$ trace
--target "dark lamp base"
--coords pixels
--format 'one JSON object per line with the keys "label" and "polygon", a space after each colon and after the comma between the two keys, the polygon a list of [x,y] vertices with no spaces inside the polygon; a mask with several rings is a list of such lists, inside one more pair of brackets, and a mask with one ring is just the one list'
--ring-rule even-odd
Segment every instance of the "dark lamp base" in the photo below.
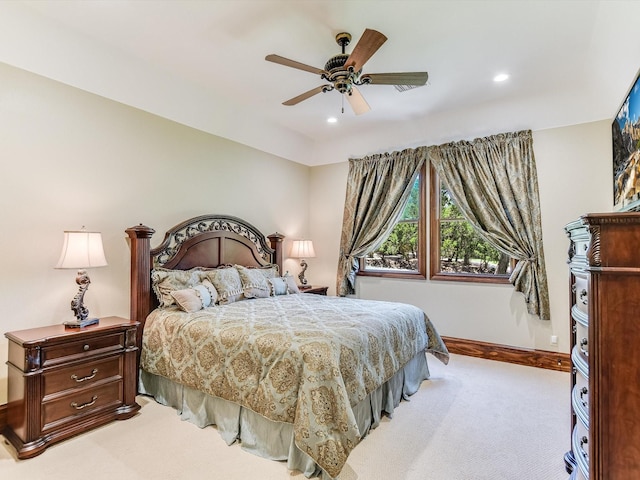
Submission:
{"label": "dark lamp base", "polygon": [[88,326],[98,324],[100,319],[96,318],[87,318],[89,319],[81,320],[65,321],[64,324],[66,328],[84,328]]}

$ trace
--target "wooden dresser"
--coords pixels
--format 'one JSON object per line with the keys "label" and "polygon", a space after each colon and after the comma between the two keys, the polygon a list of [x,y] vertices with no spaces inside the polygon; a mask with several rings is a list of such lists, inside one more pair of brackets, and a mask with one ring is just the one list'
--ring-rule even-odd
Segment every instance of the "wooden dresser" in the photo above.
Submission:
{"label": "wooden dresser", "polygon": [[99,324],[81,329],[69,329],[59,325],[5,333],[9,343],[7,425],[2,433],[16,449],[19,459],[30,458],[43,452],[49,445],[117,419],[124,419],[133,416],[141,407],[135,402],[136,390],[136,334],[138,323],[117,317],[101,318]]}
{"label": "wooden dresser", "polygon": [[564,457],[571,480],[628,480],[640,477],[640,213],[586,214],[564,228],[570,240],[569,256],[570,276],[572,387],[571,393],[572,415],[571,449]]}

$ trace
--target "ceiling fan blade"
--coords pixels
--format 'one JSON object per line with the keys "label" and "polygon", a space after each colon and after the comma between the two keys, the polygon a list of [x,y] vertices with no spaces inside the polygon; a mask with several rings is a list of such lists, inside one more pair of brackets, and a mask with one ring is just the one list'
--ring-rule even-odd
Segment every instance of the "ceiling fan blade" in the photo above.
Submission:
{"label": "ceiling fan blade", "polygon": [[329,91],[333,89],[333,85],[322,85],[299,95],[284,102],[283,101],[283,105],[292,106],[297,104],[319,93]]}
{"label": "ceiling fan blade", "polygon": [[360,115],[366,113],[370,111],[370,107],[358,89],[354,85],[351,90],[351,94],[346,94],[347,99],[353,110],[356,115]]}
{"label": "ceiling fan blade", "polygon": [[381,85],[411,85],[420,86],[425,85],[428,79],[428,72],[409,72],[407,73],[391,73],[369,74],[360,75],[360,82]]}
{"label": "ceiling fan blade", "polygon": [[345,67],[352,67],[355,72],[359,71],[368,60],[382,45],[387,40],[386,36],[379,32],[371,29],[366,29],[351,53],[345,63]]}
{"label": "ceiling fan blade", "polygon": [[265,60],[275,63],[294,68],[306,71],[320,75],[328,73],[325,70],[314,67],[274,54],[270,54],[265,57]]}

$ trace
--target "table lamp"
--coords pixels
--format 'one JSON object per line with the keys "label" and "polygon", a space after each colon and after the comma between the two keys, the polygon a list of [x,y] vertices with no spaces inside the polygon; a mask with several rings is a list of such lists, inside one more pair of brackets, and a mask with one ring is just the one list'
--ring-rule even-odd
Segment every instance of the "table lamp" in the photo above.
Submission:
{"label": "table lamp", "polygon": [[80,328],[99,323],[98,318],[89,318],[88,308],[83,304],[84,295],[88,288],[90,280],[85,268],[106,266],[107,262],[104,254],[101,232],[90,232],[82,230],[79,231],[64,231],[64,242],[60,258],[55,268],[62,269],[78,269],[76,281],[80,289],[71,302],[71,308],[76,318],[72,321],[63,322],[67,328]]}
{"label": "table lamp", "polygon": [[300,264],[302,269],[298,276],[300,282],[303,286],[307,285],[307,280],[305,277],[305,272],[308,266],[304,258],[311,258],[316,257],[312,241],[310,240],[293,240],[291,250],[290,257],[295,258],[301,258]]}

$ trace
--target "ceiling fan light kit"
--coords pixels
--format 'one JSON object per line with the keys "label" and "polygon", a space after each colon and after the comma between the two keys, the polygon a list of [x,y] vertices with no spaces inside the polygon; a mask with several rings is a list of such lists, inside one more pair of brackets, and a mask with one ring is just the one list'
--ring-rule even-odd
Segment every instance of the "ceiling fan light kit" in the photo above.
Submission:
{"label": "ceiling fan light kit", "polygon": [[319,93],[335,90],[345,95],[356,115],[364,114],[371,109],[364,98],[356,87],[369,84],[388,85],[394,85],[398,91],[403,91],[426,84],[428,77],[427,72],[389,73],[375,74],[362,74],[362,67],[386,41],[387,37],[377,31],[370,29],[366,29],[350,55],[345,53],[345,48],[351,41],[351,35],[346,32],[338,33],[335,38],[337,44],[341,47],[342,53],[335,55],[328,60],[323,69],[314,67],[273,54],[267,55],[265,60],[320,75],[321,79],[330,82],[303,93],[284,102],[283,105],[293,106]]}

